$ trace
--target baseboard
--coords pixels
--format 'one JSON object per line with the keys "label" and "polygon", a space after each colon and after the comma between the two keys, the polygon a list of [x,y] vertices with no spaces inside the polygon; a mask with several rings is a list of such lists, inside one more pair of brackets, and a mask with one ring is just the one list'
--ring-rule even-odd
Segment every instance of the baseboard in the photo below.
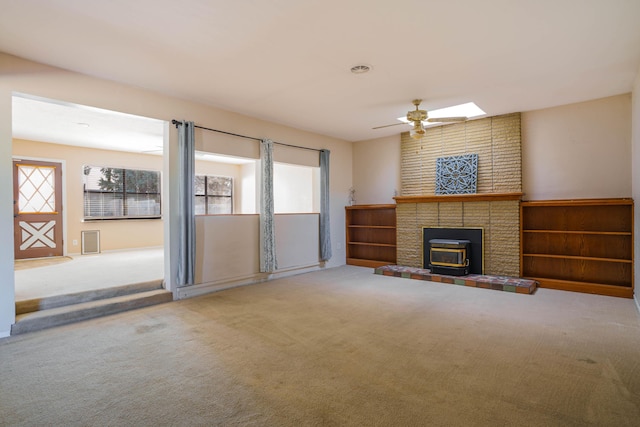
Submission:
{"label": "baseboard", "polygon": [[10,336],[10,330],[6,330],[8,331],[0,331],[0,338],[5,338]]}
{"label": "baseboard", "polygon": [[636,307],[640,313],[640,294],[636,293],[634,295],[634,300],[636,304]]}
{"label": "baseboard", "polygon": [[272,273],[257,273],[250,275],[239,277],[229,278],[216,281],[178,288],[174,294],[176,299],[181,299],[190,298],[241,286],[251,285],[276,279],[320,270],[324,265],[324,263],[294,267],[282,269]]}
{"label": "baseboard", "polygon": [[[124,248],[118,249],[102,250],[98,253],[92,254],[87,255],[93,255],[108,254],[126,252],[150,250],[159,249],[163,249],[163,246],[150,246],[148,247]],[[68,252],[64,255],[72,257],[81,257],[86,255],[81,252]]]}
{"label": "baseboard", "polygon": [[175,299],[185,299],[200,296],[219,291],[236,287],[259,283],[268,280],[262,275],[250,275],[252,276],[230,279],[224,279],[220,281],[204,283],[177,288],[176,292],[174,293]]}

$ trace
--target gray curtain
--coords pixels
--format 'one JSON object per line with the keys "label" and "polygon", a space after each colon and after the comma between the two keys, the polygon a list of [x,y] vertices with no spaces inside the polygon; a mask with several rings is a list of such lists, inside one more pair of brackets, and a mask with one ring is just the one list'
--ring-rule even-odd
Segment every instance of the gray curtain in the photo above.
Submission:
{"label": "gray curtain", "polygon": [[273,181],[273,142],[267,139],[263,139],[260,145],[261,173],[260,221],[260,272],[272,272],[277,270],[277,265],[275,241],[274,216]]}
{"label": "gray curtain", "polygon": [[330,151],[325,149],[320,150],[320,205],[319,228],[320,250],[320,261],[327,261],[331,258],[332,254],[330,232],[330,196],[329,173],[329,165]]}
{"label": "gray curtain", "polygon": [[195,148],[194,123],[192,122],[182,121],[178,127],[179,137],[179,160],[180,164],[179,181],[179,211],[178,215],[180,223],[179,256],[179,263],[177,271],[177,286],[186,286],[194,284],[195,274],[195,240],[194,189]]}

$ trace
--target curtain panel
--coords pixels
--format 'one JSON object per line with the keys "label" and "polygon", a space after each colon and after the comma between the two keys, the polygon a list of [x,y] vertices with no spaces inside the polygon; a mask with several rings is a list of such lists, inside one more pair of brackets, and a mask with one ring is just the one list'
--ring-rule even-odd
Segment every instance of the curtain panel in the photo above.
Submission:
{"label": "curtain panel", "polygon": [[320,261],[327,261],[332,257],[332,253],[330,231],[330,193],[329,170],[330,150],[322,149],[319,154],[320,158],[320,205],[319,228],[320,252]]}
{"label": "curtain panel", "polygon": [[179,175],[179,210],[178,215],[180,223],[179,256],[179,263],[177,271],[177,286],[184,286],[193,285],[195,280],[195,253],[196,249],[195,238],[195,219],[194,192],[193,188],[195,168],[195,138],[193,122],[182,121],[178,127],[179,137],[178,141],[180,170]]}
{"label": "curtain panel", "polygon": [[273,142],[268,139],[263,139],[260,145],[261,173],[260,217],[260,272],[272,272],[277,270],[276,248],[275,241],[274,214],[273,179]]}

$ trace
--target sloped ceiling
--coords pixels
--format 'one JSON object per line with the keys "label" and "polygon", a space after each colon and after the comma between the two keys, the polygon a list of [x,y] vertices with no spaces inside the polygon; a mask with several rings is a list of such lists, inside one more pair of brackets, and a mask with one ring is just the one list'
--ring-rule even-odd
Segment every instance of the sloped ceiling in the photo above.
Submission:
{"label": "sloped ceiling", "polygon": [[[422,107],[429,110],[472,101],[490,115],[537,109],[630,92],[640,64],[640,1],[620,0],[449,0],[303,0],[207,0],[121,0],[99,1],[73,0],[0,0],[0,51],[63,68],[156,91],[289,126],[350,141],[378,138],[408,130],[402,126],[372,130],[376,126],[389,124],[412,108],[411,99],[424,98]],[[373,70],[360,76],[350,72],[351,66],[369,64]]]}

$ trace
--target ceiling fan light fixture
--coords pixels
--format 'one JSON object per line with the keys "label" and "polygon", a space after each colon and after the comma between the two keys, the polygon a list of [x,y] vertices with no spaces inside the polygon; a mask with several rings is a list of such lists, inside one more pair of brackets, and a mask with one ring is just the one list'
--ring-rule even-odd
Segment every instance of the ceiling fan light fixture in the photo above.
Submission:
{"label": "ceiling fan light fixture", "polygon": [[418,140],[422,138],[424,134],[424,132],[420,133],[415,130],[416,129],[411,129],[410,132],[410,137],[414,139]]}
{"label": "ceiling fan light fixture", "polygon": [[413,127],[410,131],[410,136],[414,139],[420,139],[425,133],[426,132],[424,127],[421,121],[415,121]]}
{"label": "ceiling fan light fixture", "polygon": [[[379,129],[404,124],[412,125],[411,136],[418,139],[426,132],[425,126],[440,125],[438,124],[465,122],[470,118],[487,114],[472,102],[429,112],[425,110],[420,109],[421,99],[414,99],[412,102],[416,109],[408,111],[405,117],[398,117],[399,123],[373,127],[372,129]],[[449,113],[449,116],[442,114]],[[452,116],[451,113],[458,113]],[[430,113],[434,113],[432,117]]]}
{"label": "ceiling fan light fixture", "polygon": [[[487,114],[473,102],[469,102],[467,103],[443,108],[435,110],[430,110],[428,114],[429,120],[428,126],[442,123],[437,121],[438,118],[454,116],[462,118],[465,117],[469,119]],[[411,121],[406,117],[400,117],[396,119],[401,122],[408,123]],[[408,112],[413,114],[413,111]]]}

